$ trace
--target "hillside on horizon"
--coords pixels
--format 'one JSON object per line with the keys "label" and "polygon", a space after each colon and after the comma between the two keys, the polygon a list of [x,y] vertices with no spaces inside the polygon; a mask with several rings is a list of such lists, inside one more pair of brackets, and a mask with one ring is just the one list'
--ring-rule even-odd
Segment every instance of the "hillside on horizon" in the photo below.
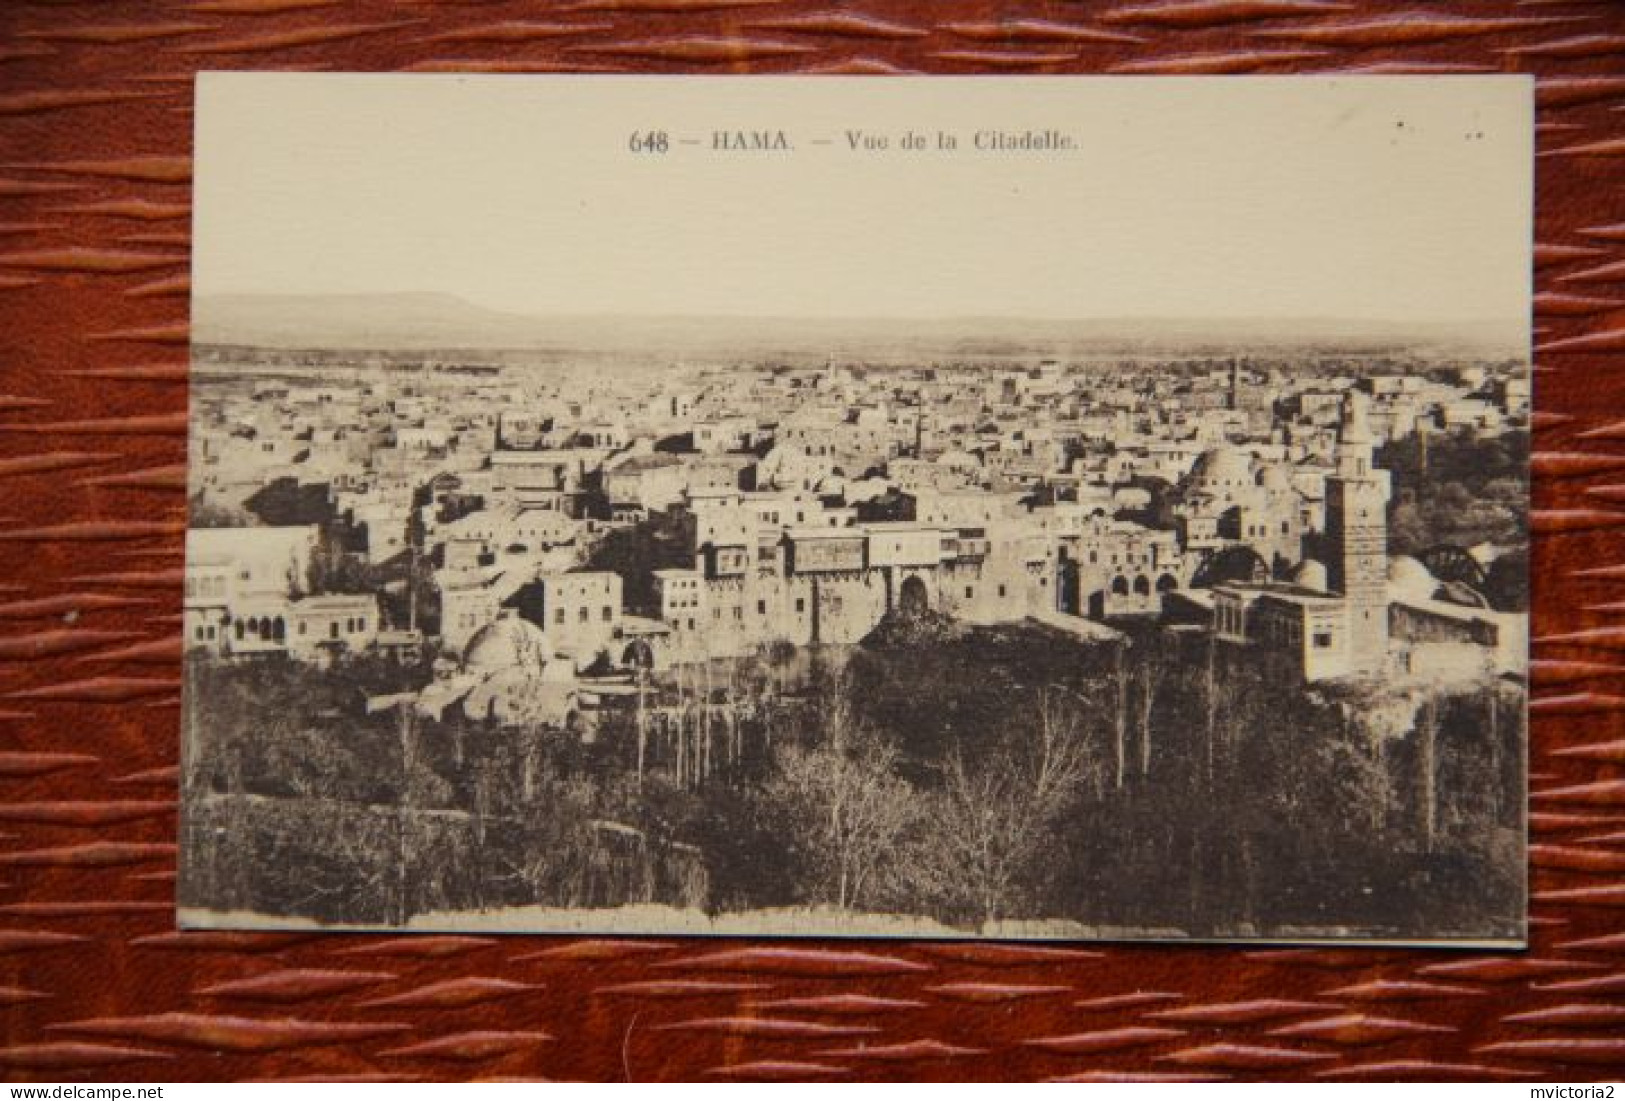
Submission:
{"label": "hillside on horizon", "polygon": [[313,349],[650,352],[677,355],[759,353],[1001,355],[1022,351],[1052,354],[1235,348],[1369,351],[1405,348],[1454,349],[1506,355],[1528,354],[1528,329],[1524,319],[1490,322],[1379,322],[1338,318],[1270,319],[1226,318],[852,318],[611,315],[583,316],[527,315],[493,310],[440,291],[390,294],[338,295],[198,295],[193,299],[192,334],[194,343]]}

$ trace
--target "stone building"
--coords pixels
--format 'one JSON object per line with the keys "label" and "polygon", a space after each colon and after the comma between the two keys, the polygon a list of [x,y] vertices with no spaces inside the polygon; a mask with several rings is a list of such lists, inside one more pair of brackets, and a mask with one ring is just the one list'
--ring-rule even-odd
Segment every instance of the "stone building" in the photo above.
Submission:
{"label": "stone building", "polygon": [[1374,441],[1366,419],[1366,395],[1352,389],[1344,395],[1338,433],[1336,474],[1326,480],[1326,592],[1301,583],[1315,579],[1316,570],[1300,569],[1300,583],[1260,582],[1219,585],[1214,588],[1213,629],[1221,640],[1256,645],[1289,655],[1305,680],[1311,681],[1382,672],[1390,659],[1389,563],[1387,553],[1386,507],[1390,489],[1390,472],[1373,467]]}
{"label": "stone building", "polygon": [[319,543],[319,530],[313,526],[190,529],[183,600],[183,630],[187,648],[228,656],[284,654],[315,663],[372,647],[382,626],[378,598],[372,594],[307,594],[308,580]]}
{"label": "stone building", "polygon": [[1349,658],[1351,672],[1380,670],[1386,662],[1389,641],[1388,610],[1387,505],[1391,490],[1391,474],[1373,467],[1374,440],[1366,420],[1366,396],[1353,389],[1345,396],[1338,440],[1336,475],[1326,480],[1326,535],[1330,550],[1327,564],[1329,589],[1343,595],[1348,606]]}

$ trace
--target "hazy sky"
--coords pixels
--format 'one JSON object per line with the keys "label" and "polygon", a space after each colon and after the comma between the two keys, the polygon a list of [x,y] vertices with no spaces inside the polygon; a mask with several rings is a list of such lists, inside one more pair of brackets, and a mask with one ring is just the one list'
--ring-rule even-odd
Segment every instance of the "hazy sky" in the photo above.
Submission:
{"label": "hazy sky", "polygon": [[[677,78],[204,74],[198,88],[194,282],[198,293],[319,294],[440,290],[495,309],[538,314],[715,314],[817,317],[1334,317],[1407,321],[1527,318],[1530,289],[1532,86],[1524,77],[1366,78]],[[978,130],[1056,129],[1076,139],[1078,151],[1061,154],[975,152],[971,136]],[[789,155],[711,152],[712,130],[784,130],[797,149]],[[630,132],[656,129],[702,142],[661,156],[628,152]],[[957,134],[956,153],[897,151],[898,136],[906,130]],[[890,135],[892,151],[864,154],[846,149],[847,130]]]}

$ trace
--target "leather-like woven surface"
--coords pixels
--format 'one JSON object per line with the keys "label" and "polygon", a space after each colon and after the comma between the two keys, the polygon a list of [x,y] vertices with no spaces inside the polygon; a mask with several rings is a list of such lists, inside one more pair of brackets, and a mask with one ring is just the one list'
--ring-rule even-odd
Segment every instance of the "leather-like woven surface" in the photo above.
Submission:
{"label": "leather-like woven surface", "polygon": [[[1119,0],[1103,3],[870,0],[838,10],[805,0],[581,0],[549,6],[510,0],[164,0],[7,0],[0,8],[0,1075],[7,1078],[522,1077],[1475,1077],[1579,1080],[1616,1077],[1625,1058],[1625,379],[1625,8],[1615,0],[1336,2],[1329,0]],[[1528,71],[1538,74],[1537,369],[1532,791],[1533,948],[1525,954],[1338,948],[1028,947],[871,942],[613,941],[526,937],[175,934],[172,912],[185,442],[191,74],[199,68],[534,71],[1200,73]]]}

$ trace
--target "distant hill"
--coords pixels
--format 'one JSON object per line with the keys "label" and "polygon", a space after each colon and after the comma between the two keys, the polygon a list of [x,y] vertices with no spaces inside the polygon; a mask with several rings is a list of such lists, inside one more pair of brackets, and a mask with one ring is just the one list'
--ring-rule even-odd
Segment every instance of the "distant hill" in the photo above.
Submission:
{"label": "distant hill", "polygon": [[199,343],[291,348],[404,350],[435,349],[659,352],[664,357],[757,354],[984,356],[1121,352],[1219,352],[1312,347],[1329,351],[1366,351],[1423,346],[1515,354],[1528,349],[1522,322],[1463,324],[1391,324],[1323,318],[1297,320],[1094,318],[1071,320],[1004,318],[902,319],[867,318],[837,319],[704,317],[530,316],[491,310],[448,294],[426,292],[376,295],[199,295],[193,302],[192,338]]}
{"label": "distant hill", "polygon": [[192,339],[201,343],[246,344],[280,347],[418,347],[455,345],[473,336],[508,341],[534,336],[535,320],[481,308],[453,295],[425,292],[378,295],[301,296],[297,295],[232,295],[195,297],[192,306]]}

